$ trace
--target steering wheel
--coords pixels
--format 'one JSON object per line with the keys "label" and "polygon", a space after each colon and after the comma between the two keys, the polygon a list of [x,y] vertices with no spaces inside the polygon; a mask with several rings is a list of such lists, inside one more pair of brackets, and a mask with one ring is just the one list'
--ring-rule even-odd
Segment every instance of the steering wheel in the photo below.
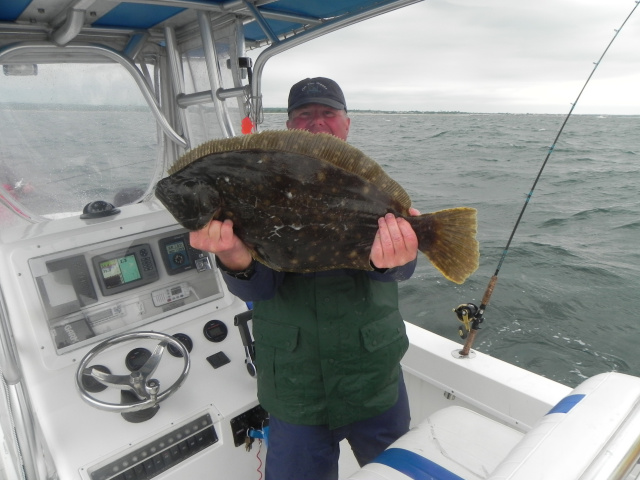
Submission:
{"label": "steering wheel", "polygon": [[[76,374],[76,385],[83,400],[94,407],[103,410],[120,413],[135,412],[153,407],[170,396],[178,390],[187,377],[190,367],[189,353],[186,347],[177,339],[167,334],[155,332],[133,332],[114,336],[100,343],[85,355],[79,365]],[[153,339],[159,342],[153,353],[142,367],[128,375],[115,375],[103,372],[93,367],[88,367],[97,356],[106,350],[124,342],[144,339]],[[182,371],[176,381],[169,387],[161,392],[159,381],[151,377],[157,368],[167,345],[171,345],[181,353],[184,362]],[[83,378],[87,374],[103,385],[131,392],[140,400],[130,404],[120,404],[110,403],[97,399],[89,394],[83,383]]]}

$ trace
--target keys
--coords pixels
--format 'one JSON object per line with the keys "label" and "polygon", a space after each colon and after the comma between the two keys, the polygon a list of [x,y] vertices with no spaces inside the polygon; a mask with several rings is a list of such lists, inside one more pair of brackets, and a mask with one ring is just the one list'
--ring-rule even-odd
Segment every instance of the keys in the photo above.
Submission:
{"label": "keys", "polygon": [[244,442],[245,448],[247,452],[251,451],[252,447],[252,445],[255,439],[254,438],[247,435]]}
{"label": "keys", "polygon": [[247,431],[244,442],[245,448],[248,453],[251,449],[253,444],[256,438],[258,439],[261,446],[264,439],[266,443],[268,434],[268,426],[261,430],[258,430],[250,427]]}

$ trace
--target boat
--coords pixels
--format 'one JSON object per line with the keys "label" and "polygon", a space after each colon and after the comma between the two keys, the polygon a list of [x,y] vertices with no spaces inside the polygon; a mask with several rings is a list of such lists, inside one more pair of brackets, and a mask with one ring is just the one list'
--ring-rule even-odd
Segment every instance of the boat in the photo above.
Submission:
{"label": "boat", "polygon": [[[209,139],[235,136],[260,129],[262,110],[261,80],[266,62],[278,54],[326,34],[409,5],[416,0],[363,0],[307,2],[288,0],[17,0],[0,4],[0,90],[3,94],[0,208],[0,324],[2,391],[0,398],[0,478],[8,480],[263,479],[265,452],[268,447],[268,414],[257,401],[250,306],[229,293],[212,255],[190,247],[188,234],[154,196],[154,186],[183,152]],[[572,388],[500,360],[406,322],[410,345],[402,364],[411,404],[412,429],[369,465],[359,467],[347,447],[341,450],[340,479],[598,479],[631,479],[640,478],[640,377],[613,372],[599,374]],[[254,63],[247,51],[261,49]]]}

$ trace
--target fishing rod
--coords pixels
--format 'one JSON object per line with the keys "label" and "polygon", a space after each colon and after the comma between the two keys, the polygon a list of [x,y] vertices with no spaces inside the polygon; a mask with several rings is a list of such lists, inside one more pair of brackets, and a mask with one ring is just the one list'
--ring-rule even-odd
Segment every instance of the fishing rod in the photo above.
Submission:
{"label": "fishing rod", "polygon": [[622,23],[618,29],[614,29],[615,33],[591,71],[564,120],[553,142],[549,149],[540,169],[526,198],[523,206],[513,228],[495,271],[488,284],[479,307],[472,303],[462,304],[453,310],[463,325],[459,329],[460,336],[467,339],[464,346],[457,354],[461,357],[468,357],[480,325],[484,320],[483,316],[497,283],[499,272],[506,257],[511,243],[540,178],[557,143],[582,94],[607,52],[626,23],[640,4],[640,0],[635,0],[635,5]]}

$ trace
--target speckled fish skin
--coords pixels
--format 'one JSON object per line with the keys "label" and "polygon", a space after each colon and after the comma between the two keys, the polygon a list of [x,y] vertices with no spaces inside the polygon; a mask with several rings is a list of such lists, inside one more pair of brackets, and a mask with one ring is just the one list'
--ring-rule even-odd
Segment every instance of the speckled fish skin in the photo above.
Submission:
{"label": "speckled fish skin", "polygon": [[[378,228],[377,219],[389,212],[408,219],[414,228],[422,245],[437,245],[440,227],[436,217],[431,213],[412,218],[408,212],[410,201],[408,195],[370,159],[365,159],[366,166],[375,169],[375,174],[361,174],[344,168],[343,160],[325,160],[305,146],[301,149],[259,148],[259,138],[249,140],[251,148],[219,151],[198,157],[158,183],[155,194],[181,225],[190,230],[200,230],[212,219],[234,221],[234,232],[247,246],[257,260],[276,270],[302,273],[342,268],[372,270],[369,259],[371,247]],[[334,137],[324,139],[303,131],[300,135],[279,131],[288,142],[292,137],[296,142],[315,141],[328,142],[329,147],[343,147]],[[475,223],[475,209],[453,209],[471,211]],[[457,273],[452,281],[461,282]]]}

